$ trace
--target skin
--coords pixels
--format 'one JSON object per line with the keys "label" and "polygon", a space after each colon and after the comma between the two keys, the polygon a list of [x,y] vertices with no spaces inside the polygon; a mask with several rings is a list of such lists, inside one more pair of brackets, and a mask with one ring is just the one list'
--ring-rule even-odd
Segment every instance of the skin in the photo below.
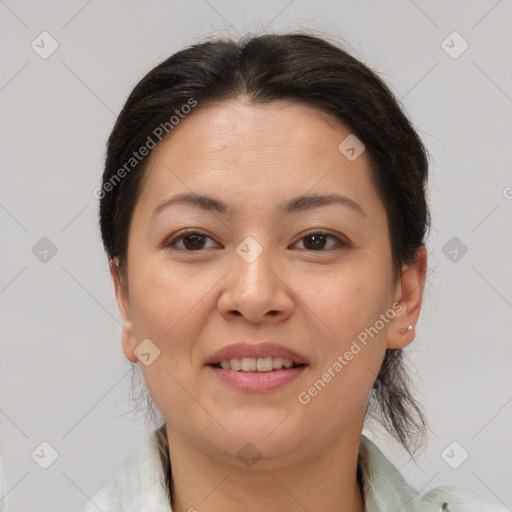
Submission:
{"label": "skin", "polygon": [[[363,495],[356,481],[357,454],[369,394],[387,348],[403,348],[414,339],[414,330],[401,333],[402,328],[418,323],[426,268],[425,248],[419,248],[415,266],[404,267],[401,279],[393,273],[386,213],[371,178],[368,152],[351,162],[337,148],[350,131],[334,117],[303,105],[281,100],[256,106],[243,98],[197,107],[154,150],[132,218],[129,237],[126,275],[119,275],[115,259],[110,266],[123,323],[122,348],[128,360],[139,363],[152,398],[166,420],[173,474],[172,506],[174,512],[199,511],[364,511]],[[203,363],[218,349],[243,340],[255,343],[269,339],[304,355],[310,363],[300,378],[276,390],[259,393],[238,391],[223,384]],[[402,308],[356,356],[305,406],[297,400],[299,393],[307,390],[349,347],[358,335],[396,303]],[[335,192],[350,198],[362,207],[364,215],[344,205],[332,204],[283,216],[276,213],[276,205],[302,194]],[[152,218],[157,203],[173,195],[187,192],[209,195],[228,204],[233,211],[227,215],[182,204],[173,205]],[[177,240],[173,250],[165,244],[188,227],[206,233],[201,251]],[[250,264],[237,254],[236,247],[249,235],[261,245],[262,254]],[[133,351],[148,337],[161,353],[149,366],[140,363]],[[318,227],[347,243],[340,246],[329,236],[320,250],[312,250],[311,238],[303,238]],[[236,454],[248,441],[256,447],[261,457],[249,468]]]}

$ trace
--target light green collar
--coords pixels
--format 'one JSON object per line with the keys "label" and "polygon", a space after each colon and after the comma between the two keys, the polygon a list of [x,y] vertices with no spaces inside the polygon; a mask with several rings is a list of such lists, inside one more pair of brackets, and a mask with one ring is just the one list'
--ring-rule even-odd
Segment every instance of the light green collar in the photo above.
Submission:
{"label": "light green collar", "polygon": [[[362,435],[359,456],[359,463],[361,468],[366,512],[475,512],[511,512],[508,508],[489,501],[466,489],[449,486],[439,487],[422,496],[412,487],[408,485],[398,470],[369,439]],[[139,450],[126,462],[111,481],[100,490],[81,510],[81,512],[123,512],[172,512],[169,497],[166,491],[165,479],[158,448],[157,431],[153,431]]]}

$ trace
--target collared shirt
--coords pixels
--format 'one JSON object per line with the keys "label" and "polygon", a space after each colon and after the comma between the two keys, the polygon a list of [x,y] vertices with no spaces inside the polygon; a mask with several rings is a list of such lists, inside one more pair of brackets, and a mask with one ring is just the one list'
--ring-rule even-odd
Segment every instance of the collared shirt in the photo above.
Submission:
{"label": "collared shirt", "polygon": [[[365,512],[511,512],[508,508],[478,495],[463,487],[447,486],[438,487],[422,495],[406,482],[398,470],[370,440],[362,434],[359,455],[359,465],[362,477],[365,506]],[[156,430],[146,440],[138,452],[131,456],[110,482],[106,485],[81,509],[81,512],[148,512],[172,512],[170,501],[165,481],[166,477],[160,458]]]}

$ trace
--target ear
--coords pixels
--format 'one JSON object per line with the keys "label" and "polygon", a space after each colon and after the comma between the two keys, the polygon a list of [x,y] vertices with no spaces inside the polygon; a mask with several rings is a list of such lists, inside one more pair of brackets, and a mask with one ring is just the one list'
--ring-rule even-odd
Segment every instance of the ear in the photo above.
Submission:
{"label": "ear", "polygon": [[122,334],[121,332],[122,348],[127,359],[132,362],[138,362],[138,360],[134,353],[136,346],[130,310],[128,287],[121,275],[119,269],[119,259],[116,257],[110,261],[110,272],[112,277],[115,290],[116,300],[119,308],[123,323]]}
{"label": "ear", "polygon": [[[421,309],[427,265],[427,255],[425,247],[423,245],[417,250],[415,261],[412,265],[404,265],[402,268],[402,275],[396,286],[394,303],[400,305],[395,308],[396,313],[389,326],[387,337],[387,348],[394,349],[403,348],[412,342],[415,336],[415,327],[417,323]],[[407,328],[412,325],[412,329]]]}

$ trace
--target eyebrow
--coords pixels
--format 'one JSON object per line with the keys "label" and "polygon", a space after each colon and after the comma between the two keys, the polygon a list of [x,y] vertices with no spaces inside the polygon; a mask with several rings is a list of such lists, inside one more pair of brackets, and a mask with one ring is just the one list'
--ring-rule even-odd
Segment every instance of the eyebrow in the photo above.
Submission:
{"label": "eyebrow", "polygon": [[[329,194],[312,194],[302,195],[287,201],[277,207],[277,213],[284,215],[292,213],[305,211],[332,204],[340,204],[345,206],[364,216],[365,212],[359,204],[348,197],[335,193]],[[226,215],[230,214],[232,211],[231,207],[219,200],[209,196],[192,193],[183,193],[163,200],[157,205],[152,215],[156,215],[168,207],[175,204],[186,204],[207,211],[217,212]]]}

